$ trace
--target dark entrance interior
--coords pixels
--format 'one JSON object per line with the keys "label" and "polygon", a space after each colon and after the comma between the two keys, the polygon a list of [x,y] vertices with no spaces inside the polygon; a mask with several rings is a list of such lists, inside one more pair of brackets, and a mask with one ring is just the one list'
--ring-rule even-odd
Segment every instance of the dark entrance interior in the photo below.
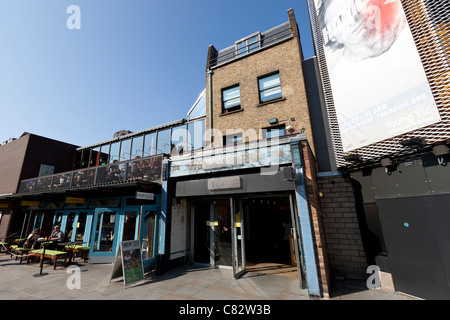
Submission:
{"label": "dark entrance interior", "polygon": [[[297,268],[291,235],[292,221],[289,195],[279,196],[258,196],[236,200],[236,207],[238,211],[242,208],[244,219],[245,257],[248,271],[253,271],[263,273],[290,273],[297,277]],[[232,244],[230,198],[224,199],[195,201],[194,238],[194,258],[196,263],[210,264],[211,260],[215,258],[215,265],[232,266]],[[215,252],[212,259],[210,248],[213,241]],[[215,239],[210,239],[213,233]],[[214,226],[214,233],[210,231]]]}
{"label": "dark entrance interior", "polygon": [[245,241],[247,270],[251,271],[267,273],[288,273],[297,277],[297,270],[294,251],[292,250],[291,233],[292,223],[290,203],[288,195],[278,197],[261,197],[248,199],[242,202],[246,209]]}

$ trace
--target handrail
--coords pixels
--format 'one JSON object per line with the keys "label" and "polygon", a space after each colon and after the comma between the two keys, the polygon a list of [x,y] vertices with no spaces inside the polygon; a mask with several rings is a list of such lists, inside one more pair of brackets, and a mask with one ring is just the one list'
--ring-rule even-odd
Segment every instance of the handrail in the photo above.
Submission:
{"label": "handrail", "polygon": [[153,182],[160,182],[161,178],[163,153],[160,155],[152,156],[129,160],[120,162],[116,162],[105,165],[59,173],[47,176],[38,177],[20,181],[18,194],[24,193],[44,192],[69,189],[116,183],[139,180]]}

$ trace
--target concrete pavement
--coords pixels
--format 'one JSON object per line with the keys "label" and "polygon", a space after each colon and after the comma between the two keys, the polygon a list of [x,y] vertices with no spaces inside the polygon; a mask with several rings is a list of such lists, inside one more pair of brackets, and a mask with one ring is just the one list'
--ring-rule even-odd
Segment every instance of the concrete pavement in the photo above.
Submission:
{"label": "concrete pavement", "polygon": [[[136,284],[125,289],[121,278],[110,281],[113,264],[88,264],[77,258],[69,269],[58,265],[55,270],[48,264],[44,264],[42,271],[44,275],[40,276],[39,264],[34,262],[27,266],[25,262],[20,263],[4,253],[0,253],[0,300],[191,300],[215,301],[236,300],[309,300],[307,290],[299,288],[298,281],[295,277],[276,274],[261,274],[257,272],[246,273],[241,279],[233,280],[231,269],[213,269],[190,265],[180,266],[167,271],[164,275],[147,274],[144,282]],[[335,283],[330,300],[410,300],[413,298],[380,289],[368,290],[364,283],[356,281],[341,281]],[[73,288],[78,282],[74,280],[74,275],[79,275],[80,288]]]}

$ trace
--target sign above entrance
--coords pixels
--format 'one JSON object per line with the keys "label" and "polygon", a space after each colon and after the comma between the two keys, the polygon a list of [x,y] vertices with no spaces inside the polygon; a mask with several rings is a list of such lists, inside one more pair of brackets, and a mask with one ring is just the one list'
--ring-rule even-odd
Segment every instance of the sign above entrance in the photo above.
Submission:
{"label": "sign above entrance", "polygon": [[85,198],[71,197],[66,197],[66,203],[75,204],[84,204],[86,202]]}
{"label": "sign above entrance", "polygon": [[220,150],[211,150],[203,153],[198,157],[186,159],[173,159],[170,171],[170,176],[175,177],[212,172],[239,169],[273,166],[292,163],[290,144],[278,144],[276,145],[257,146],[259,147],[254,149],[229,150],[225,148]]}
{"label": "sign above entrance", "polygon": [[230,177],[216,178],[208,179],[208,190],[215,191],[223,190],[236,189],[241,189],[243,188],[241,179],[238,175],[234,177]]}
{"label": "sign above entrance", "polygon": [[154,200],[154,193],[138,192],[136,192],[136,199],[139,200]]}
{"label": "sign above entrance", "polygon": [[26,206],[37,207],[41,204],[40,203],[39,201],[22,201],[21,204],[22,206]]}

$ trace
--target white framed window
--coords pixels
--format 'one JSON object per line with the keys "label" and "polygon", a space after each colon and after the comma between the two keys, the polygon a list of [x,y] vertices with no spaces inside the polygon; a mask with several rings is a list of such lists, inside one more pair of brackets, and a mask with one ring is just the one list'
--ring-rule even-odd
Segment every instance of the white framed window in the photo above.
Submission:
{"label": "white framed window", "polygon": [[258,78],[259,91],[260,95],[260,103],[275,99],[283,97],[282,96],[280,78],[279,72],[277,72]]}
{"label": "white framed window", "polygon": [[261,38],[260,34],[259,32],[240,40],[236,42],[236,53],[238,57],[255,51],[260,48]]}
{"label": "white framed window", "polygon": [[236,110],[240,109],[241,105],[240,94],[240,87],[241,86],[238,85],[225,89],[222,90],[222,112],[225,113]]}

